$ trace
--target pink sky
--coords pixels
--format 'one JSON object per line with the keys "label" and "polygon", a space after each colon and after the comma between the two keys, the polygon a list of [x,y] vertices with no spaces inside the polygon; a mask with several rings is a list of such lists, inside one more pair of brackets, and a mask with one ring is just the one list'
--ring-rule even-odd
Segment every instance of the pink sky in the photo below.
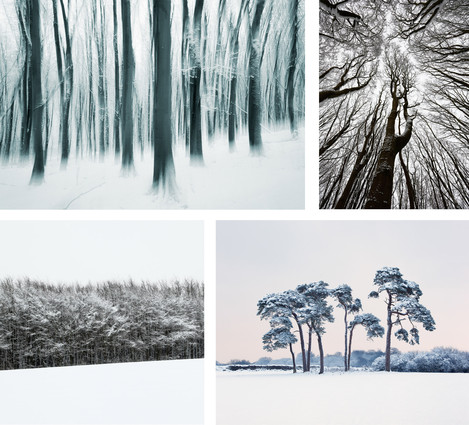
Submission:
{"label": "pink sky", "polygon": [[[333,287],[346,283],[352,287],[354,296],[362,300],[364,312],[370,312],[379,317],[383,326],[385,321],[385,306],[383,300],[367,299],[369,292],[374,289],[373,280],[376,271],[384,266],[399,267],[405,279],[417,282],[424,293],[420,302],[430,310],[436,322],[436,331],[428,332],[420,328],[421,344],[413,347],[393,338],[393,346],[403,351],[414,350],[426,350],[439,346],[448,346],[469,351],[469,341],[467,337],[469,290],[469,258],[467,246],[469,238],[469,222],[465,221],[222,221],[217,223],[217,360],[223,362],[236,358],[254,361],[263,356],[277,358],[290,357],[287,349],[270,353],[262,349],[262,335],[269,330],[269,324],[256,316],[258,300],[269,293],[293,289],[301,283],[323,280]],[[328,325],[324,340],[325,353],[343,352],[343,310],[334,308],[335,322]],[[354,333],[353,349],[384,349],[384,339],[367,341],[363,328]],[[313,345],[313,353],[318,354],[317,346]]]}

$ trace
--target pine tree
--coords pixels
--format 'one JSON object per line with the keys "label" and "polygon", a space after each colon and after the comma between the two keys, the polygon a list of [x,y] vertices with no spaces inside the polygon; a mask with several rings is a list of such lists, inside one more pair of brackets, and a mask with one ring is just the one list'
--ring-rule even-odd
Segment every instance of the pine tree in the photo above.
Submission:
{"label": "pine tree", "polygon": [[[393,326],[399,326],[399,328],[395,333],[396,338],[412,345],[419,343],[419,332],[414,323],[421,323],[426,331],[431,331],[435,330],[435,322],[429,310],[419,302],[422,292],[418,284],[404,279],[398,267],[385,267],[377,271],[374,280],[374,284],[378,287],[378,291],[372,291],[368,296],[372,298],[378,298],[383,292],[387,309],[386,355],[385,366],[385,371],[390,371],[391,341],[391,334]],[[403,323],[407,320],[411,327],[410,331],[405,330]]]}
{"label": "pine tree", "polygon": [[348,348],[348,352],[346,370],[350,370],[350,365],[352,348],[352,339],[354,330],[356,326],[360,325],[364,327],[367,331],[367,338],[371,340],[376,337],[383,337],[385,332],[384,328],[380,324],[380,320],[375,315],[368,313],[358,315],[350,322],[348,327],[350,331],[349,337]]}
{"label": "pine tree", "polygon": [[350,366],[348,361],[350,354],[348,351],[348,328],[349,330],[348,315],[353,314],[359,313],[362,308],[362,304],[359,298],[353,299],[352,294],[352,290],[349,286],[344,284],[336,288],[331,291],[331,295],[338,301],[338,307],[344,309],[345,338],[344,359],[344,370],[348,371]]}

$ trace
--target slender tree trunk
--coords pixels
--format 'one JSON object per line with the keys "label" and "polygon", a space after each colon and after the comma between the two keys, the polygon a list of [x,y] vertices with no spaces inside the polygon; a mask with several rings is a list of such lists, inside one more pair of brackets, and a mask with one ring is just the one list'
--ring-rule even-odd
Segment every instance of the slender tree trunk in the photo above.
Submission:
{"label": "slender tree trunk", "polygon": [[63,141],[62,134],[62,129],[65,122],[63,118],[64,89],[63,63],[62,56],[62,50],[60,41],[59,30],[58,16],[57,9],[57,0],[52,0],[53,12],[53,27],[54,33],[55,47],[57,66],[57,70],[59,82],[60,96],[60,106],[59,104],[60,112],[59,135],[59,140]]}
{"label": "slender tree trunk", "polygon": [[289,345],[290,352],[292,357],[293,369],[293,373],[294,373],[298,372],[296,370],[296,363],[295,356],[293,350],[291,342]]}
{"label": "slender tree trunk", "polygon": [[317,332],[316,332],[318,343],[319,352],[320,356],[320,367],[319,374],[323,374],[324,372],[324,354],[321,335]]}
{"label": "slender tree trunk", "polygon": [[293,0],[291,7],[292,19],[292,45],[290,55],[288,74],[287,91],[288,105],[288,109],[291,133],[296,137],[298,132],[297,124],[296,119],[296,115],[294,109],[294,79],[296,67],[297,57],[297,45],[298,17],[297,19],[298,11],[298,0]]}
{"label": "slender tree trunk", "polygon": [[172,115],[171,92],[171,0],[154,0],[154,14],[156,14],[153,27],[156,44],[155,58],[156,80],[154,107],[154,163],[153,186],[171,190],[174,182],[174,167],[172,151]]}
{"label": "slender tree trunk", "polygon": [[30,28],[27,29],[26,24],[30,27],[31,13],[31,4],[30,0],[27,0],[24,7],[25,11],[25,15],[22,14],[21,8],[17,8],[17,13],[21,31],[22,38],[22,42],[25,47],[25,54],[23,74],[22,85],[22,100],[23,114],[21,128],[21,137],[20,154],[23,158],[29,156],[30,150],[32,119],[32,112],[33,108],[32,103],[31,56],[31,48],[28,35],[30,32]]}
{"label": "slender tree trunk", "polygon": [[202,73],[200,53],[201,49],[201,22],[204,0],[196,0],[193,21],[193,40],[190,46],[191,67],[190,80],[190,99],[191,109],[190,132],[190,154],[191,162],[200,163],[203,159],[202,143],[201,120],[201,77]]}
{"label": "slender tree trunk", "polygon": [[182,90],[182,124],[185,141],[186,150],[190,151],[190,101],[188,93],[190,94],[190,89],[188,90],[188,81],[191,79],[187,77],[190,75],[189,64],[187,55],[190,36],[189,25],[189,21],[188,0],[183,0],[182,3],[183,11],[182,22],[181,61],[182,71],[181,75],[182,81],[181,80]]}
{"label": "slender tree trunk", "polygon": [[230,150],[234,150],[236,133],[237,115],[237,77],[238,69],[239,47],[239,34],[242,21],[246,6],[247,6],[246,0],[243,0],[240,6],[240,10],[238,15],[237,22],[232,34],[231,43],[233,47],[232,55],[230,63],[230,80],[229,109],[228,128],[229,144]]}
{"label": "slender tree trunk", "polygon": [[391,298],[389,295],[389,298],[387,310],[387,324],[386,341],[385,364],[385,370],[389,372],[391,369],[391,344],[392,328],[393,324],[392,321],[391,302]]}
{"label": "slender tree trunk", "polygon": [[114,124],[113,126],[114,130],[114,147],[115,157],[118,158],[120,154],[120,110],[121,106],[120,97],[120,68],[119,61],[118,38],[117,6],[117,0],[113,0],[113,37],[114,59],[115,92]]}
{"label": "slender tree trunk", "polygon": [[31,45],[31,69],[32,91],[32,135],[34,143],[34,147],[35,157],[31,179],[31,183],[40,184],[44,181],[44,169],[43,146],[42,136],[43,114],[43,104],[41,78],[41,68],[42,52],[41,43],[40,20],[40,9],[39,0],[31,0],[31,16],[30,23]]}
{"label": "slender tree trunk", "polygon": [[348,350],[347,363],[347,371],[350,370],[351,356],[352,351],[351,346],[352,348],[352,341],[354,326],[350,329],[349,340]]}
{"label": "slender tree trunk", "polygon": [[71,100],[73,85],[73,72],[72,49],[68,21],[63,0],[60,0],[65,33],[66,44],[65,61],[66,68],[65,69],[65,77],[66,77],[64,94],[63,109],[62,136],[62,145],[61,166],[65,167],[67,164],[70,151],[70,112]]}
{"label": "slender tree trunk", "polygon": [[297,324],[300,338],[300,343],[302,354],[302,358],[303,372],[306,372],[307,370],[306,358],[305,347],[304,337],[303,330],[296,314],[292,314]]}
{"label": "slender tree trunk", "polygon": [[344,317],[345,333],[344,337],[345,341],[344,356],[344,370],[347,371],[348,369],[347,365],[348,353],[348,325],[347,314],[347,310],[345,309]]}
{"label": "slender tree trunk", "polygon": [[310,370],[311,364],[310,366],[311,360],[312,341],[312,332],[313,330],[311,326],[309,326],[308,333],[308,341],[307,356],[306,365],[308,373]]}
{"label": "slender tree trunk", "polygon": [[250,148],[252,153],[259,153],[262,149],[261,122],[262,117],[261,100],[260,67],[260,44],[259,35],[261,18],[265,2],[265,0],[257,0],[255,4],[255,10],[253,22],[251,27],[250,36],[251,41],[249,63],[249,85],[248,108],[248,128]]}
{"label": "slender tree trunk", "polygon": [[122,155],[122,166],[123,170],[127,171],[134,168],[133,148],[133,89],[135,70],[135,65],[132,44],[131,19],[130,0],[121,0],[122,23],[123,39],[123,93],[122,102],[123,106],[122,110],[123,114]]}

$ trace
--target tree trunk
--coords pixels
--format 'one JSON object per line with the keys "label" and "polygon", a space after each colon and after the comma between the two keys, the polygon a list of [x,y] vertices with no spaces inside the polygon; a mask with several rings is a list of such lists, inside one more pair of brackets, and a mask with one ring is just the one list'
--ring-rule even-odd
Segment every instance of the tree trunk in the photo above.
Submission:
{"label": "tree trunk", "polygon": [[156,43],[155,60],[156,77],[154,107],[154,129],[153,134],[155,138],[154,145],[154,163],[153,186],[171,190],[174,182],[174,168],[172,150],[172,126],[171,80],[171,0],[154,0],[154,17],[155,15],[153,30]]}
{"label": "tree trunk", "polygon": [[44,181],[44,169],[43,146],[42,135],[43,113],[42,84],[41,86],[41,68],[42,52],[41,43],[40,20],[40,9],[39,0],[31,0],[30,30],[31,38],[31,71],[32,93],[32,134],[34,146],[35,157],[31,179],[31,183],[40,184]]}
{"label": "tree trunk", "polygon": [[319,352],[320,356],[320,367],[319,374],[323,374],[324,372],[324,354],[321,335],[317,332],[316,331],[317,336]]}
{"label": "tree trunk", "polygon": [[22,13],[20,8],[17,8],[17,12],[21,30],[22,38],[22,42],[25,47],[25,54],[22,84],[22,100],[23,114],[21,128],[21,139],[20,154],[23,158],[29,156],[30,151],[32,116],[32,96],[31,65],[31,48],[28,34],[30,29],[25,28],[30,25],[31,15],[31,5],[30,1],[25,1],[25,16],[21,16]]}
{"label": "tree trunk", "polygon": [[391,369],[391,363],[390,359],[391,355],[391,347],[392,325],[393,327],[392,318],[392,313],[391,309],[392,305],[391,295],[388,294],[389,298],[387,308],[387,326],[386,341],[385,364],[385,370],[389,372]]}
{"label": "tree trunk", "polygon": [[236,133],[237,113],[237,76],[238,68],[239,46],[239,32],[244,12],[247,4],[245,0],[243,0],[240,6],[240,10],[238,16],[236,26],[233,31],[231,42],[233,49],[230,64],[230,73],[231,71],[230,80],[229,107],[228,130],[229,144],[230,150],[234,150]]}
{"label": "tree trunk", "polygon": [[311,354],[312,340],[312,331],[313,331],[312,327],[309,327],[308,332],[308,342],[307,357],[306,364],[307,370],[305,371],[310,371]]}
{"label": "tree trunk", "polygon": [[118,33],[117,10],[117,0],[113,0],[113,37],[114,59],[115,87],[115,98],[114,121],[114,147],[115,157],[118,158],[120,154],[120,110],[121,106],[120,97],[120,73],[118,41]]}
{"label": "tree trunk", "polygon": [[302,358],[303,372],[307,372],[306,358],[305,349],[304,336],[302,328],[297,316],[293,312],[293,316],[297,324],[300,338],[300,343],[302,354]]}
{"label": "tree trunk", "polygon": [[351,357],[352,348],[351,350],[352,344],[352,340],[354,327],[353,326],[350,330],[349,339],[348,351],[347,362],[347,371],[351,370],[350,369]]}
{"label": "tree trunk", "polygon": [[347,314],[347,310],[345,309],[344,319],[345,329],[345,336],[344,359],[344,370],[347,371],[348,369],[347,365],[348,353],[348,327]]}
{"label": "tree trunk", "polygon": [[294,80],[297,58],[297,42],[298,20],[297,16],[298,12],[298,0],[293,0],[291,7],[292,19],[292,45],[290,55],[289,67],[288,74],[287,91],[288,95],[288,111],[289,115],[290,127],[292,135],[296,137],[298,133],[295,111],[294,110]]}
{"label": "tree trunk", "polygon": [[407,116],[407,99],[405,98],[404,114],[406,117],[406,125],[405,132],[401,135],[395,135],[395,124],[398,114],[399,100],[401,98],[397,96],[397,88],[391,89],[392,97],[392,108],[388,117],[383,145],[379,155],[370,190],[368,194],[365,209],[387,209],[391,208],[395,157],[406,145],[409,141],[411,136],[413,124],[412,118]]}
{"label": "tree trunk", "polygon": [[296,370],[296,362],[294,354],[292,347],[292,346],[291,342],[289,345],[290,351],[292,357],[293,369],[293,373],[294,373],[298,372]]}
{"label": "tree trunk", "polygon": [[54,33],[55,47],[57,66],[57,70],[59,82],[60,94],[60,112],[59,135],[59,140],[63,140],[62,135],[62,129],[65,122],[63,118],[64,87],[63,65],[61,44],[60,42],[58,17],[57,8],[57,0],[52,0],[53,12],[53,27]]}
{"label": "tree trunk", "polygon": [[201,47],[201,22],[204,0],[196,0],[193,19],[193,28],[192,41],[189,46],[190,50],[191,66],[189,83],[190,87],[190,102],[191,114],[190,123],[190,154],[191,162],[201,163],[203,160],[201,122],[201,93],[200,89],[201,83],[201,59],[200,55]]}
{"label": "tree trunk", "polygon": [[123,39],[123,93],[122,102],[123,106],[122,110],[123,114],[122,155],[122,167],[125,172],[134,169],[133,148],[133,89],[135,69],[135,65],[132,44],[131,19],[130,0],[121,0],[122,23]]}
{"label": "tree trunk", "polygon": [[248,128],[250,149],[252,153],[259,153],[262,149],[261,122],[262,115],[261,104],[260,64],[260,42],[259,38],[260,22],[265,2],[265,0],[257,0],[255,4],[255,12],[250,34],[251,45],[249,61],[249,84],[248,107]]}
{"label": "tree trunk", "polygon": [[188,0],[183,0],[182,4],[183,10],[182,20],[183,22],[182,27],[181,56],[182,76],[181,74],[182,82],[181,80],[182,90],[182,124],[185,140],[185,145],[187,150],[190,150],[190,97],[190,87],[188,91],[188,85],[190,73],[188,60],[187,56],[190,36],[189,25],[189,21]]}
{"label": "tree trunk", "polygon": [[70,109],[73,84],[73,72],[72,49],[68,21],[66,14],[63,0],[60,0],[65,33],[66,44],[65,61],[65,85],[63,107],[62,138],[62,145],[61,166],[65,167],[68,161],[70,150]]}

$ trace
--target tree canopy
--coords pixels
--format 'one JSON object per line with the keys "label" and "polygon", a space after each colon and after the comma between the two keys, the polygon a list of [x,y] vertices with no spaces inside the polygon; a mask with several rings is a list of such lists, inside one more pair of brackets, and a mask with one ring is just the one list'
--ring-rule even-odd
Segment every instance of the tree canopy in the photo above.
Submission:
{"label": "tree canopy", "polygon": [[467,121],[469,104],[468,34],[469,4],[456,0],[431,0],[425,1],[405,0],[376,2],[368,0],[329,1],[320,0],[320,137],[319,144],[320,166],[320,208],[469,208],[469,146]]}

